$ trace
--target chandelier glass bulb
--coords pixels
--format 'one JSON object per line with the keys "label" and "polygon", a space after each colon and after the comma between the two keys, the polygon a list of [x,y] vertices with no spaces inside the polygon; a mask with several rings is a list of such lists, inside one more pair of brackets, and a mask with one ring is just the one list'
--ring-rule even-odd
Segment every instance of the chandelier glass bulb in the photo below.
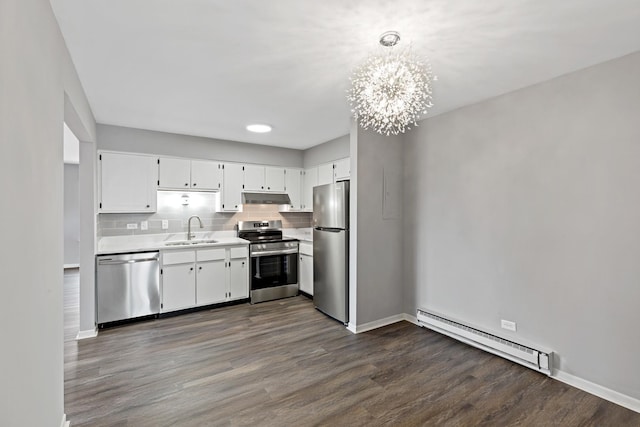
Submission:
{"label": "chandelier glass bulb", "polygon": [[[417,126],[417,121],[421,114],[426,114],[428,108],[432,107],[432,83],[435,79],[430,66],[427,62],[414,57],[409,51],[395,51],[391,49],[394,44],[383,43],[383,39],[388,41],[390,31],[382,35],[380,43],[389,47],[389,52],[383,55],[372,56],[359,68],[355,71],[351,78],[351,87],[348,91],[347,97],[351,105],[354,116],[364,129],[371,128],[383,135],[397,135],[409,129],[411,125]],[[400,39],[396,32],[397,38],[396,43]]]}

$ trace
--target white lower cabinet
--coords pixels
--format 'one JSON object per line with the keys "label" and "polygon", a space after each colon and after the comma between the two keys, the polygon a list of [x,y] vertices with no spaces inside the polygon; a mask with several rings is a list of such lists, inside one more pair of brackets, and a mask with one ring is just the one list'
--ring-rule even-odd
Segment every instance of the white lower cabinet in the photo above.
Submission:
{"label": "white lower cabinet", "polygon": [[197,262],[196,302],[196,305],[204,305],[222,302],[226,301],[227,283],[226,276],[227,271],[226,262],[226,254],[227,250],[223,248],[198,250],[196,254]]}
{"label": "white lower cabinet", "polygon": [[248,278],[248,249],[245,245],[240,247],[206,248],[194,250],[190,249],[167,251],[163,252],[161,272],[162,294],[161,312],[168,312],[240,299],[248,298],[249,293]]}
{"label": "white lower cabinet", "polygon": [[233,258],[233,253],[229,263],[229,278],[230,276],[228,291],[228,300],[244,299],[249,297],[249,287],[248,258],[244,257],[239,257]]}
{"label": "white lower cabinet", "polygon": [[195,306],[196,302],[196,283],[195,260],[195,251],[163,252],[162,283],[162,297],[161,312],[168,312],[183,309]]}
{"label": "white lower cabinet", "polygon": [[299,246],[299,290],[306,293],[306,294],[313,295],[313,247],[311,243],[305,242],[301,242]]}

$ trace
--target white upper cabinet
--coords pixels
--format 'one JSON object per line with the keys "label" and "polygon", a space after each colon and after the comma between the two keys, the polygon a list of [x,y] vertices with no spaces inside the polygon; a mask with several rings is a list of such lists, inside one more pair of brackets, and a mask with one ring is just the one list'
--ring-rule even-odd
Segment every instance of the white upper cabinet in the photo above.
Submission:
{"label": "white upper cabinet", "polygon": [[300,211],[302,208],[302,187],[303,171],[300,169],[290,169],[288,168],[284,170],[285,176],[285,187],[284,192],[288,194],[291,200],[291,204],[286,206],[281,206],[279,211]]}
{"label": "white upper cabinet", "polygon": [[237,212],[242,210],[242,191],[288,193],[292,204],[279,206],[280,211],[289,211],[312,212],[313,204],[313,187],[331,183],[350,178],[350,157],[306,169],[288,168],[250,164],[224,163],[208,160],[162,157],[141,154],[102,152],[99,158],[99,213],[139,213],[156,211],[156,193],[158,189],[173,190],[185,190],[220,191],[219,202],[215,209],[220,212]]}
{"label": "white upper cabinet", "polygon": [[220,210],[223,211],[230,211],[232,212],[241,210],[241,194],[243,190],[243,179],[244,175],[243,166],[239,164],[230,163],[222,164],[223,176],[223,188],[221,197]]}
{"label": "white upper cabinet", "polygon": [[334,162],[334,167],[333,171],[334,175],[334,182],[350,179],[350,158],[344,158]]}
{"label": "white upper cabinet", "polygon": [[265,186],[264,190],[272,192],[285,192],[285,168],[279,167],[265,167]]}
{"label": "white upper cabinet", "polygon": [[333,175],[334,163],[323,164],[318,166],[318,180],[317,185],[321,185],[330,184],[334,182],[334,173]]}
{"label": "white upper cabinet", "polygon": [[157,158],[153,156],[119,153],[100,153],[99,157],[100,177],[100,190],[99,213],[123,213],[156,212],[156,200],[158,169]]}
{"label": "white upper cabinet", "polygon": [[218,162],[202,160],[191,160],[191,189],[210,190],[221,190],[223,176],[222,175],[222,171],[223,171]]}
{"label": "white upper cabinet", "polygon": [[244,176],[243,180],[244,184],[244,191],[265,191],[265,167],[257,165],[244,165]]}
{"label": "white upper cabinet", "polygon": [[303,176],[303,181],[302,202],[301,211],[312,212],[313,206],[313,187],[318,186],[318,167],[311,168],[305,169]]}
{"label": "white upper cabinet", "polygon": [[159,180],[158,187],[169,189],[219,190],[221,185],[221,171],[218,167],[218,163],[213,161],[180,159],[176,158],[159,158]]}
{"label": "white upper cabinet", "polygon": [[244,191],[267,192],[284,192],[285,184],[285,168],[279,167],[268,167],[257,165],[244,165]]}
{"label": "white upper cabinet", "polygon": [[159,181],[158,185],[160,188],[189,189],[191,185],[191,161],[186,159],[168,158],[159,158]]}

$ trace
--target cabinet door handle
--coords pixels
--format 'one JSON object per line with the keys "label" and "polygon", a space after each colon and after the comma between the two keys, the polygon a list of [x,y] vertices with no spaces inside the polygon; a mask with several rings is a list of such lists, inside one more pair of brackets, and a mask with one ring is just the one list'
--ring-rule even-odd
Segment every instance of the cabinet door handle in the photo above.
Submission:
{"label": "cabinet door handle", "polygon": [[192,267],[191,266],[190,271],[193,271],[195,269]]}
{"label": "cabinet door handle", "polygon": [[200,265],[198,269],[201,270],[202,270],[202,267]]}
{"label": "cabinet door handle", "polygon": [[189,184],[187,183],[185,183],[185,186],[189,186]]}
{"label": "cabinet door handle", "polygon": [[146,208],[149,208],[150,206],[151,205],[146,205]]}
{"label": "cabinet door handle", "polygon": [[194,187],[198,184],[195,183],[193,183],[192,186]]}

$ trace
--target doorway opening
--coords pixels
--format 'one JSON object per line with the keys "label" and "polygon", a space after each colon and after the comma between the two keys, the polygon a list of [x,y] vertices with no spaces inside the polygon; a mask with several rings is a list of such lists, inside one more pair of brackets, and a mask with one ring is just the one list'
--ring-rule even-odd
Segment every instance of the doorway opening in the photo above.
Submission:
{"label": "doorway opening", "polygon": [[64,313],[64,335],[65,343],[69,340],[75,340],[79,329],[79,277],[80,255],[80,224],[79,181],[79,147],[80,141],[64,122],[63,154],[64,164],[64,185],[63,190],[64,204],[64,252],[63,257],[64,279],[63,283]]}

